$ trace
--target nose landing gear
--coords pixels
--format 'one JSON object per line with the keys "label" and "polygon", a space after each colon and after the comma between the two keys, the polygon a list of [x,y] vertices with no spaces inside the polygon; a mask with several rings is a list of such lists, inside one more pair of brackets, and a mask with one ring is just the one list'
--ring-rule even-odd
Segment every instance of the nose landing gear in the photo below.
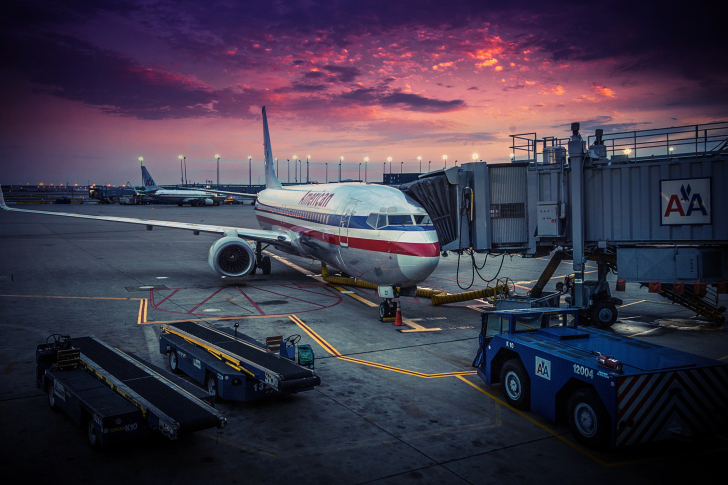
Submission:
{"label": "nose landing gear", "polygon": [[385,321],[385,319],[394,319],[396,315],[397,308],[399,304],[398,300],[393,302],[391,298],[388,298],[380,304],[379,309],[379,315],[380,321]]}

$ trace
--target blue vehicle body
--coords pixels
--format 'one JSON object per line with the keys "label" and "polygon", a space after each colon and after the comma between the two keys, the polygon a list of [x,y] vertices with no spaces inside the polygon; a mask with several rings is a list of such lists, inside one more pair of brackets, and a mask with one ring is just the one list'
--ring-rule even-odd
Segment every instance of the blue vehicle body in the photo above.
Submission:
{"label": "blue vehicle body", "polygon": [[[281,341],[278,353],[272,353],[261,343],[243,334],[229,332],[223,329],[216,329],[211,333],[211,327],[186,322],[183,327],[171,325],[163,326],[159,339],[160,353],[167,355],[172,369],[186,374],[222,399],[237,401],[247,401],[273,395],[295,393],[312,389],[321,382],[314,372],[314,356],[310,345],[293,345],[289,339]],[[269,368],[271,363],[281,364],[281,358],[288,364],[282,367],[290,372],[293,368],[294,378],[274,374]],[[245,350],[245,358],[235,353],[235,348]],[[222,342],[231,343],[227,350],[219,346]],[[217,339],[213,342],[206,340],[211,334]],[[203,331],[198,335],[193,334],[198,330]]]}
{"label": "blue vehicle body", "polygon": [[608,331],[578,327],[578,310],[573,308],[494,311],[483,313],[479,347],[474,364],[481,379],[490,386],[499,382],[503,385],[507,402],[521,409],[528,409],[552,421],[568,421],[577,439],[586,445],[598,448],[623,446],[660,440],[677,435],[685,437],[696,433],[713,432],[728,425],[728,364],[715,360],[629,338],[617,336]]}

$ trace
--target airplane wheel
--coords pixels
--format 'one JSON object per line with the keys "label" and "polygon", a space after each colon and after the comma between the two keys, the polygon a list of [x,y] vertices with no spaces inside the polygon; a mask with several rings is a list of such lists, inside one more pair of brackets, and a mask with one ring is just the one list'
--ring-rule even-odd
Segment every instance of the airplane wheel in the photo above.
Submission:
{"label": "airplane wheel", "polygon": [[595,301],[590,311],[590,319],[597,328],[604,329],[611,327],[617,321],[617,310],[615,305],[608,301]]}
{"label": "airplane wheel", "polygon": [[266,256],[264,256],[261,261],[261,265],[262,275],[266,275],[270,274],[271,270],[271,261],[270,257]]}
{"label": "airplane wheel", "polygon": [[97,451],[101,449],[101,443],[98,437],[96,430],[95,424],[93,418],[89,416],[87,422],[87,435],[89,444],[93,450]]}
{"label": "airplane wheel", "polygon": [[379,310],[379,317],[383,319],[389,317],[391,312],[390,307],[387,301],[382,301],[384,302],[380,303]]}

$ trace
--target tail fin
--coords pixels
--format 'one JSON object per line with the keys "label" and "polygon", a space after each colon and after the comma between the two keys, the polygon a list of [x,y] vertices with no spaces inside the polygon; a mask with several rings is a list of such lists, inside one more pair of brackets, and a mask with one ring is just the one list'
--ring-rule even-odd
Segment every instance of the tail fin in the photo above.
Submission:
{"label": "tail fin", "polygon": [[145,166],[141,166],[142,174],[142,180],[143,190],[147,192],[152,192],[157,190],[160,188],[156,184],[148,171]]}
{"label": "tail fin", "polygon": [[276,176],[274,168],[270,138],[265,107],[263,107],[262,110],[263,120],[264,142],[265,170],[266,188],[280,189],[283,187]]}

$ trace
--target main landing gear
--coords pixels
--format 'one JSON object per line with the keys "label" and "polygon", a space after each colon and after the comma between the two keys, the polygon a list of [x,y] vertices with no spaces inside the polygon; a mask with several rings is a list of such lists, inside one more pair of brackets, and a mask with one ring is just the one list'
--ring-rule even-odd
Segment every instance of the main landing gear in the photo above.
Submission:
{"label": "main landing gear", "polygon": [[271,271],[271,260],[269,256],[263,256],[262,251],[269,246],[262,247],[262,242],[256,242],[255,255],[256,261],[255,266],[250,274],[256,274],[258,268],[260,268],[263,275],[268,275]]}

